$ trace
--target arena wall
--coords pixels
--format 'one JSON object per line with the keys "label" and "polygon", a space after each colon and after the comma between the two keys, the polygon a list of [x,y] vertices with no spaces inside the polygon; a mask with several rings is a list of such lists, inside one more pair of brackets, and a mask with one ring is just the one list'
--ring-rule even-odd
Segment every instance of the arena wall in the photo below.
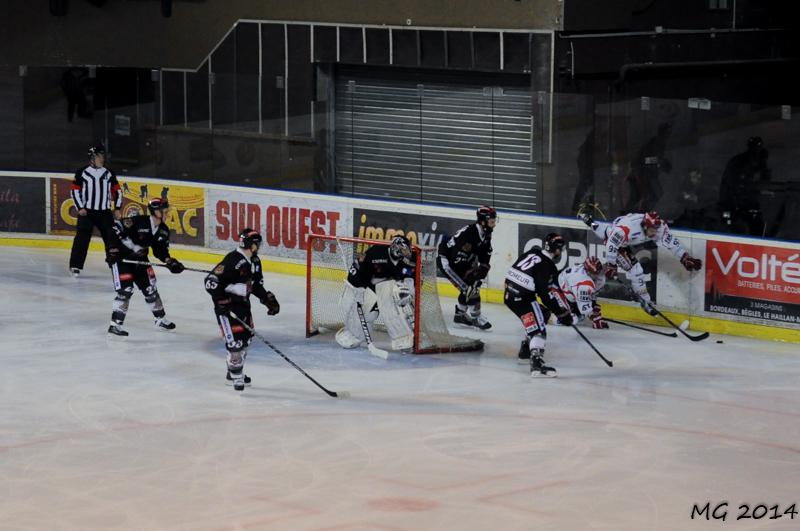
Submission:
{"label": "arena wall", "polygon": [[[268,271],[305,275],[306,238],[310,232],[384,239],[396,234],[405,234],[415,243],[425,246],[435,245],[474,218],[474,210],[264,189],[150,179],[125,176],[120,178],[124,194],[123,210],[129,215],[142,210],[150,196],[167,196],[173,206],[168,223],[173,232],[173,254],[180,259],[212,264],[233,245],[236,233],[246,226],[259,228],[266,242],[260,253]],[[667,315],[678,322],[688,320],[692,329],[744,336],[800,342],[800,243],[674,230],[691,254],[703,259],[703,270],[689,274],[666,250],[642,248],[636,254],[651,277],[648,288]],[[76,220],[69,189],[72,174],[2,171],[0,175],[0,241],[1,245],[70,248]],[[593,236],[580,221],[563,218],[500,212],[499,224],[494,233],[492,267],[482,294],[487,302],[502,303],[503,275],[522,249],[538,244],[548,232],[560,231],[570,243],[560,266],[582,262],[590,253],[603,257],[603,243]],[[629,298],[623,283],[611,283],[604,292],[603,308],[608,317],[653,324],[662,324],[641,311]],[[442,279],[439,290],[446,295],[455,296],[455,290]],[[96,237],[91,249],[101,252],[103,243]]]}

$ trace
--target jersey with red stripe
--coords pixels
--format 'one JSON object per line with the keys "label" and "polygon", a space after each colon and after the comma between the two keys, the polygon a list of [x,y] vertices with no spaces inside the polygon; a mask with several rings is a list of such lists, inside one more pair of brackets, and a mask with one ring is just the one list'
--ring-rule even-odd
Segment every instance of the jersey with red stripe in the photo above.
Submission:
{"label": "jersey with red stripe", "polygon": [[671,234],[666,223],[662,222],[653,238],[648,238],[643,225],[644,213],[631,213],[617,218],[605,230],[606,260],[608,264],[616,264],[620,248],[639,245],[651,241],[668,250],[679,259],[686,251],[678,239]]}
{"label": "jersey with red stripe", "polygon": [[597,277],[590,276],[582,263],[563,270],[559,275],[558,282],[561,289],[570,303],[576,306],[579,312],[583,316],[589,316],[592,312],[593,306],[599,292],[605,284],[605,278],[602,274]]}

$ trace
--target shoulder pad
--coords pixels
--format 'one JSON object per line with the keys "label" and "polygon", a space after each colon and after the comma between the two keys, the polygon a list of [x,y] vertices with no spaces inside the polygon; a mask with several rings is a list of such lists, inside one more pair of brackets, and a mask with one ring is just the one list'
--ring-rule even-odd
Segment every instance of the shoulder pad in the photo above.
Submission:
{"label": "shoulder pad", "polygon": [[224,264],[221,263],[215,267],[212,272],[216,275],[220,275],[224,272],[225,268]]}

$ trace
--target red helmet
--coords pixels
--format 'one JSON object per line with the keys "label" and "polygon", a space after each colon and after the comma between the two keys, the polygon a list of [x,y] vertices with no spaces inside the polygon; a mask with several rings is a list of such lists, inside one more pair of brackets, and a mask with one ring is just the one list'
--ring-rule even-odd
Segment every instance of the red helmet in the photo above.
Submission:
{"label": "red helmet", "polygon": [[654,211],[651,211],[644,214],[644,216],[642,224],[645,229],[652,228],[658,229],[663,223],[662,219],[659,217],[658,213]]}
{"label": "red helmet", "polygon": [[586,259],[583,265],[585,269],[589,274],[593,276],[597,276],[601,273],[603,269],[603,265],[599,259],[595,256],[591,256]]}

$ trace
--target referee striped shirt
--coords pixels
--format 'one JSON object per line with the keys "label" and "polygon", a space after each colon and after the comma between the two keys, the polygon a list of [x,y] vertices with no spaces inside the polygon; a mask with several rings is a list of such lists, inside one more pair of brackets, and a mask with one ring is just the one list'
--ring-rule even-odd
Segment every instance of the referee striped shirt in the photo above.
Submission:
{"label": "referee striped shirt", "polygon": [[71,195],[77,209],[98,210],[108,210],[112,202],[117,209],[122,207],[122,195],[120,186],[114,173],[105,167],[97,168],[90,165],[76,171],[72,186]]}

